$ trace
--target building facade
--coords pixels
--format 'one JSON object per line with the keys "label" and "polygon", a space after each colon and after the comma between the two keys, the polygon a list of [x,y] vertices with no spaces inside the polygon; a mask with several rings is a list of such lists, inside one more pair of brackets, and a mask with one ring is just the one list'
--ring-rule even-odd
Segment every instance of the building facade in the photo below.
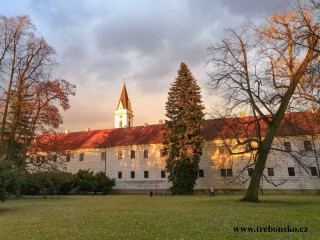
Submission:
{"label": "building facade", "polygon": [[[115,189],[123,191],[167,191],[171,185],[168,181],[168,174],[165,170],[165,158],[162,152],[162,138],[163,124],[139,126],[133,126],[133,114],[130,101],[124,84],[115,114],[115,129],[91,130],[80,132],[68,132],[54,136],[55,140],[49,139],[51,143],[56,142],[55,150],[43,151],[34,156],[33,162],[41,162],[41,155],[50,160],[45,162],[42,166],[35,164],[30,164],[30,171],[38,171],[46,165],[68,172],[75,173],[82,169],[90,169],[95,172],[104,171],[108,177],[117,179]],[[273,148],[270,152],[261,185],[262,192],[293,192],[306,193],[313,192],[320,193],[319,162],[320,144],[319,125],[312,129],[312,134],[292,131],[283,126],[273,144]],[[240,192],[247,189],[253,168],[252,152],[236,155],[229,154],[226,141],[222,139],[217,130],[217,120],[203,120],[203,127],[204,141],[197,183],[195,189],[206,190],[213,186],[219,191],[228,192]],[[303,113],[287,113],[288,118],[299,119],[299,125],[304,125]],[[229,146],[233,145],[234,139],[228,139]],[[60,157],[58,153],[64,153]]]}

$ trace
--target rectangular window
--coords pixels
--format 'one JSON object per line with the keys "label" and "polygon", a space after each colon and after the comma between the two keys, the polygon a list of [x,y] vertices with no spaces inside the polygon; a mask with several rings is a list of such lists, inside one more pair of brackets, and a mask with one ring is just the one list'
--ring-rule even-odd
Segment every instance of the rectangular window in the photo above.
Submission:
{"label": "rectangular window", "polygon": [[311,175],[314,176],[318,176],[317,169],[316,167],[310,167]]}
{"label": "rectangular window", "polygon": [[305,151],[312,151],[312,148],[311,141],[304,141],[304,145]]}
{"label": "rectangular window", "polygon": [[221,171],[221,177],[226,177],[227,176],[227,172],[226,169],[220,169]]}
{"label": "rectangular window", "polygon": [[101,152],[101,159],[102,161],[106,161],[106,152]]}
{"label": "rectangular window", "polygon": [[166,178],[166,173],[163,169],[161,172],[161,178]]}
{"label": "rectangular window", "polygon": [[69,153],[67,153],[66,157],[66,161],[69,162],[70,162],[71,158],[71,154]]}
{"label": "rectangular window", "polygon": [[118,151],[118,159],[122,159],[123,157],[122,151]]}
{"label": "rectangular window", "polygon": [[136,154],[135,150],[131,150],[131,155],[130,153],[131,159],[135,158],[135,152]]}
{"label": "rectangular window", "polygon": [[295,176],[295,172],[294,167],[288,167],[288,172],[289,176]]}
{"label": "rectangular window", "polygon": [[233,174],[232,169],[227,169],[227,175],[228,177],[233,176]]}
{"label": "rectangular window", "polygon": [[53,162],[57,162],[57,155],[54,155],[53,158]]}
{"label": "rectangular window", "polygon": [[144,158],[148,158],[148,150],[144,150]]}
{"label": "rectangular window", "polygon": [[165,154],[164,149],[160,149],[160,157],[165,157]]}
{"label": "rectangular window", "polygon": [[225,153],[225,146],[219,146],[219,150],[218,148],[219,152],[219,155],[224,155]]}
{"label": "rectangular window", "polygon": [[284,142],[284,147],[286,152],[291,152],[292,151],[291,146],[291,142]]}
{"label": "rectangular window", "polygon": [[248,176],[252,177],[253,172],[253,168],[248,168]]}
{"label": "rectangular window", "polygon": [[83,161],[84,159],[84,153],[80,153],[79,157],[79,161]]}
{"label": "rectangular window", "polygon": [[135,178],[135,171],[131,171],[131,178]]}
{"label": "rectangular window", "polygon": [[122,172],[120,170],[118,173],[118,179],[122,179]]}
{"label": "rectangular window", "polygon": [[274,176],[274,169],[272,168],[267,168],[268,177],[269,176]]}
{"label": "rectangular window", "polygon": [[198,173],[198,177],[204,177],[204,170],[203,169],[199,169]]}
{"label": "rectangular window", "polygon": [[149,176],[149,172],[148,171],[144,171],[144,178],[148,178]]}

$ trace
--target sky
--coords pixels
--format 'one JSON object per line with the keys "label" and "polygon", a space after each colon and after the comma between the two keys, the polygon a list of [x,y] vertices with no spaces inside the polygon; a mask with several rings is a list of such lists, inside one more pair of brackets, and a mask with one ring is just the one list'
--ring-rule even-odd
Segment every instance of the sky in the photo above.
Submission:
{"label": "sky", "polygon": [[165,104],[170,86],[175,79],[181,62],[186,62],[201,88],[204,104],[209,117],[211,107],[215,105],[218,101],[205,86],[209,80],[208,73],[210,66],[206,63],[209,57],[207,48],[221,41],[227,28],[237,29],[249,19],[253,21],[262,21],[262,17],[290,7],[294,0],[164,0],[158,1],[146,0],[13,0],[0,0],[0,15],[10,16],[29,15],[36,28],[37,36],[43,36],[46,40],[57,52],[57,60],[59,64],[53,71],[53,78],[62,78],[77,86],[76,95],[70,97],[71,108],[62,114],[64,122],[60,130],[67,129],[71,131],[83,131],[88,128],[93,129],[114,128],[114,115],[120,95],[124,79],[132,105],[134,117],[134,125],[157,124],[160,119],[165,119]]}

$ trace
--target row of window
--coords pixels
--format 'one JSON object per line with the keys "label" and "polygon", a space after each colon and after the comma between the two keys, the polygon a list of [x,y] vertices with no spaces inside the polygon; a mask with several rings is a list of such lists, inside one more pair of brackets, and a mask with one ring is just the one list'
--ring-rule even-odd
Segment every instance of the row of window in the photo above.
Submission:
{"label": "row of window", "polygon": [[[233,176],[232,168],[228,169],[220,169],[221,175],[221,177],[229,177]],[[318,176],[317,169],[316,167],[310,167],[311,175],[312,176]],[[288,167],[288,175],[291,176],[295,176],[295,171],[294,167]],[[267,175],[270,176],[275,176],[274,172],[274,168],[267,168]],[[253,168],[248,168],[248,175],[251,177],[253,173]]]}
{"label": "row of window", "polygon": [[[166,178],[166,173],[163,169],[160,174],[161,178]],[[132,171],[131,170],[130,175],[133,180],[136,176],[136,175],[135,171]],[[144,177],[145,179],[149,178],[149,171],[144,171]],[[118,173],[118,179],[122,179],[123,173],[124,172],[120,171]]]}
{"label": "row of window", "polygon": [[[304,141],[304,150],[307,151],[311,151],[313,150],[312,146],[311,141]],[[291,142],[284,142],[284,148],[286,152],[292,152]]]}
{"label": "row of window", "polygon": [[[135,159],[136,157],[136,150],[131,150],[130,153],[130,157],[131,159]],[[124,157],[124,152],[122,151],[118,151],[118,159],[123,159]],[[144,158],[148,158],[149,157],[149,153],[148,150],[144,150],[143,152],[143,156]],[[164,157],[165,156],[164,153],[163,149],[160,149],[160,157]]]}
{"label": "row of window", "polygon": [[[204,177],[204,170],[202,169],[201,168],[198,172],[198,177]],[[166,178],[166,171],[164,170],[163,169],[160,173],[161,178]],[[131,178],[133,178],[134,179],[136,175],[135,172],[136,171],[131,171],[130,174]],[[144,171],[144,178],[149,178],[149,171]],[[119,171],[118,174],[118,179],[122,179],[122,175],[123,177],[122,171]]]}

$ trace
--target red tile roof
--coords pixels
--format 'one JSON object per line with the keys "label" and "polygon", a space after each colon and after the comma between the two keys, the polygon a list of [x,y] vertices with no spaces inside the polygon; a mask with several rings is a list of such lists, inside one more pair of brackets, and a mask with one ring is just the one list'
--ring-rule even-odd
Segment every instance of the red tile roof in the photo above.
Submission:
{"label": "red tile roof", "polygon": [[[100,130],[95,130],[80,132],[72,132],[67,134],[45,135],[40,136],[41,142],[45,145],[51,144],[52,146],[56,145],[57,149],[55,150],[71,150],[89,148],[105,148],[119,146],[151,144],[160,144],[162,141],[162,130],[164,125],[158,123],[157,125],[141,126],[125,128],[108,129]],[[203,121],[203,133],[205,140],[221,139],[221,134],[226,138],[235,138],[234,130],[240,137],[246,134],[250,136],[255,136],[255,128],[253,122],[253,117],[247,117],[245,118],[233,118],[206,120]],[[277,136],[286,136],[307,134],[314,133],[320,133],[320,114],[316,114],[317,118],[309,112],[303,113],[291,113],[286,115],[278,132]],[[264,136],[267,128],[266,124],[261,121],[262,136]]]}

